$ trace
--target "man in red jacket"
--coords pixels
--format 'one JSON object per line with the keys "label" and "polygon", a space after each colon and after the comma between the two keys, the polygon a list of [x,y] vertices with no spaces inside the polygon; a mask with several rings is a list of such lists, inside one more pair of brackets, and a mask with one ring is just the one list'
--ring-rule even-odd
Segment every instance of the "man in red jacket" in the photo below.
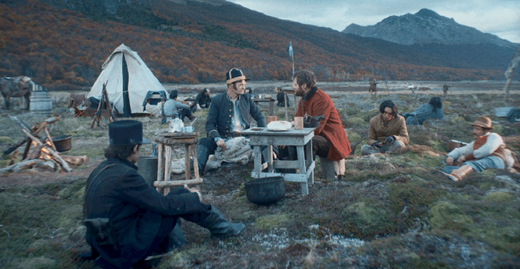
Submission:
{"label": "man in red jacket", "polygon": [[330,97],[321,90],[316,87],[316,78],[312,71],[306,70],[302,70],[295,73],[294,77],[293,86],[296,96],[302,97],[298,104],[296,115],[298,117],[315,117],[323,116],[319,122],[319,126],[314,131],[314,137],[312,138],[313,152],[319,156],[334,161],[338,161],[345,158],[350,154],[351,150],[348,138],[342,124],[338,113]]}

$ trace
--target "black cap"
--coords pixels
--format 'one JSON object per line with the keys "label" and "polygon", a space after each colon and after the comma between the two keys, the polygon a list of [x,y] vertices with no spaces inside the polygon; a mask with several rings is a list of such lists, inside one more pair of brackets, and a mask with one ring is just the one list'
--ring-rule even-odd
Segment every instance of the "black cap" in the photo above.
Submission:
{"label": "black cap", "polygon": [[142,136],[143,127],[141,121],[129,120],[123,120],[109,123],[109,141],[110,145],[117,146],[122,146],[142,144],[149,144],[150,140],[147,139]]}
{"label": "black cap", "polygon": [[226,75],[226,82],[227,84],[231,84],[231,83],[243,80],[250,80],[246,78],[243,73],[242,70],[235,68],[233,68],[227,72]]}

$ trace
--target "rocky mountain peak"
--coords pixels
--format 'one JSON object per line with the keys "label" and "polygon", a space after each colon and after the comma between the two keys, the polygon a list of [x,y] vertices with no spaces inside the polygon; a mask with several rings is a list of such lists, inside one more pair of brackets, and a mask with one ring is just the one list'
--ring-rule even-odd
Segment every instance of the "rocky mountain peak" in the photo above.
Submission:
{"label": "rocky mountain peak", "polygon": [[401,16],[391,16],[384,19],[375,25],[369,26],[361,26],[357,24],[351,24],[342,31],[344,33],[358,35],[364,37],[376,38],[404,45],[423,44],[442,44],[449,45],[472,44],[493,44],[505,47],[517,47],[514,43],[508,41],[487,33],[483,33],[474,28],[462,25],[458,23],[453,19],[442,16],[432,10],[424,8],[414,14],[407,13]]}

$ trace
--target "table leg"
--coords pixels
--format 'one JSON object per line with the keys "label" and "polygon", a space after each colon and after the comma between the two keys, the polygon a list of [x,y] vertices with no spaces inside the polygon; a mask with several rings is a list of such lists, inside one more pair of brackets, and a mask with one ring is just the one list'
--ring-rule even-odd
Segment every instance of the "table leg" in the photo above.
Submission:
{"label": "table leg", "polygon": [[262,171],[262,167],[261,169],[262,163],[262,158],[260,146],[256,145],[254,147],[254,171],[257,172],[258,177]]}
{"label": "table leg", "polygon": [[269,116],[273,116],[274,114],[274,99],[270,99],[269,101],[269,105],[268,114]]}
{"label": "table leg", "polygon": [[199,173],[197,157],[196,148],[197,146],[196,143],[194,147],[191,147],[192,153],[191,153],[193,157],[193,162],[194,176],[195,178],[199,178],[200,177]]}
{"label": "table leg", "polygon": [[190,171],[191,167],[190,160],[190,146],[191,145],[187,144],[185,146],[185,179],[188,180],[191,178],[191,174]]}
{"label": "table leg", "polygon": [[266,160],[268,163],[268,172],[274,172],[273,156],[272,151],[273,148],[272,145],[268,145],[267,148],[267,160]]}
{"label": "table leg", "polygon": [[[164,180],[166,181],[170,181],[171,177],[171,162],[172,150],[172,146],[166,146],[165,149],[165,175]],[[170,189],[170,187],[165,187],[163,191],[165,192],[162,194],[166,195],[169,193]]]}
{"label": "table leg", "polygon": [[[165,169],[164,164],[164,145],[160,143],[157,145],[158,149],[158,166],[157,181],[163,181],[164,179],[164,173]],[[162,193],[160,186],[155,189],[161,193]]]}
{"label": "table leg", "polygon": [[[299,167],[299,173],[302,174],[307,174],[307,171],[305,161],[305,157],[304,146],[296,146],[298,159]],[[304,181],[306,182],[301,182],[300,184],[302,196],[308,195],[308,180]]]}
{"label": "table leg", "polygon": [[[308,169],[314,160],[313,158],[312,141],[311,139],[305,146],[306,162],[306,168]],[[313,170],[310,175],[309,180],[308,178],[309,184],[314,184],[314,170]]]}

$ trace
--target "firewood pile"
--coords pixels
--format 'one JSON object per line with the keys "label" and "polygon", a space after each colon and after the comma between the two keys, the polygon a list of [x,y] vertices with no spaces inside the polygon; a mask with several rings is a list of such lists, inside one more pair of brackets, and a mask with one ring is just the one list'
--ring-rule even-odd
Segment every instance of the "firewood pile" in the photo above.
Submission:
{"label": "firewood pile", "polygon": [[[4,152],[1,159],[13,152],[9,166],[1,169],[0,172],[22,172],[31,169],[41,172],[49,171],[60,172],[72,172],[71,166],[80,165],[88,161],[88,156],[69,156],[61,154],[58,152],[47,127],[60,120],[60,116],[49,118],[40,123],[36,123],[30,128],[24,123],[14,116],[10,116],[12,120],[20,125],[22,130],[27,137]],[[15,162],[20,152],[14,151],[25,144],[25,149],[23,155],[22,160],[16,163]],[[39,137],[42,132],[41,137]]]}

